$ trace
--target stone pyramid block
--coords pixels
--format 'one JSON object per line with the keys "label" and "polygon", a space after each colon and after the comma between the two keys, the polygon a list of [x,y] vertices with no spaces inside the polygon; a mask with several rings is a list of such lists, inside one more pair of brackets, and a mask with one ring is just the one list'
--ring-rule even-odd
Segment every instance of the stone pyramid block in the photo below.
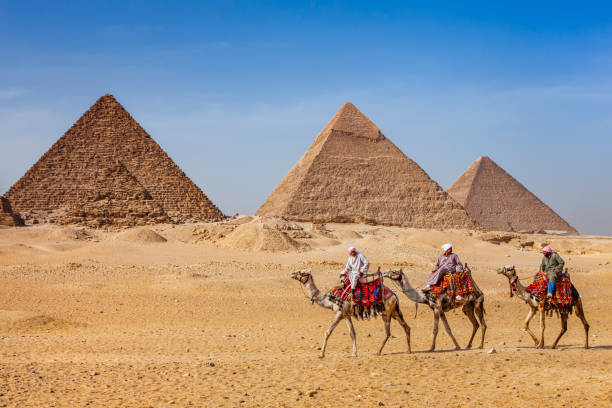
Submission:
{"label": "stone pyramid block", "polygon": [[484,156],[477,159],[448,189],[448,193],[463,206],[479,226],[485,229],[499,231],[534,232],[550,230],[557,231],[564,231],[570,234],[578,234],[576,230],[536,196],[489,158]]}
{"label": "stone pyramid block", "polygon": [[187,216],[205,220],[218,220],[224,216],[221,212],[116,100],[112,95],[105,95],[98,100],[26,173],[4,196],[10,200],[14,212],[22,214],[35,213],[42,214],[69,208],[82,202],[88,192],[87,187],[93,184],[98,174],[120,160],[127,170],[162,208],[164,212],[175,219]]}
{"label": "stone pyramid block", "polygon": [[86,191],[83,195],[78,204],[73,205],[57,223],[64,224],[83,224],[95,228],[109,225],[116,226],[137,226],[161,223],[169,223],[170,219],[161,206],[153,198],[150,194],[129,172],[120,161],[99,173],[92,184],[86,187]]}
{"label": "stone pyramid block", "polygon": [[255,215],[275,215],[298,221],[335,222],[365,222],[386,225],[398,225],[421,228],[473,228],[474,224],[461,205],[454,200],[413,161],[403,153],[381,133],[380,129],[351,103],[347,102],[337,113],[319,134],[309,149],[287,174],[257,211]]}

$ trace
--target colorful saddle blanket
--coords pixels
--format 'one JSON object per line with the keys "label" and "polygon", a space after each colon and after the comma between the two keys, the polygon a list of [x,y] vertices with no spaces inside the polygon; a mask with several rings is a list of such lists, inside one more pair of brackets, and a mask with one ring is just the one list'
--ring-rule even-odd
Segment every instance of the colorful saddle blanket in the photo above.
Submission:
{"label": "colorful saddle blanket", "polygon": [[470,273],[466,272],[460,272],[462,273],[446,274],[440,284],[432,288],[427,294],[430,301],[435,302],[443,293],[447,293],[454,302],[455,296],[460,296],[464,297],[476,291],[472,278]]}
{"label": "colorful saddle blanket", "polygon": [[[384,310],[384,300],[392,295],[392,291],[382,284],[382,280],[378,277],[373,279],[368,279],[364,283],[364,279],[360,279],[353,294],[353,311],[355,316],[361,318],[367,318],[381,314]],[[329,299],[336,304],[341,305],[351,293],[351,287],[349,279],[345,278],[340,285],[336,286],[329,291]]]}
{"label": "colorful saddle blanket", "polygon": [[[555,285],[555,293],[553,294],[552,303],[556,306],[565,307],[573,305],[574,297],[574,290],[568,273],[564,273],[559,276]],[[538,302],[543,303],[546,299],[548,288],[548,278],[546,274],[542,272],[538,272],[533,283],[528,286],[525,291],[531,294]]]}

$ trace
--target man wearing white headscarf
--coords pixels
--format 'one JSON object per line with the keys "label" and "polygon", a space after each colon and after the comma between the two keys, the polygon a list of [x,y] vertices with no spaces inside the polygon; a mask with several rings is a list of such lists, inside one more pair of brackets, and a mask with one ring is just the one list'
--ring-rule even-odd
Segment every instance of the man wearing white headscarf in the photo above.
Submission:
{"label": "man wearing white headscarf", "polygon": [[349,255],[347,263],[345,268],[340,275],[348,276],[351,283],[351,289],[353,290],[357,287],[358,280],[361,276],[367,274],[369,267],[369,263],[366,257],[362,254],[354,247],[350,247],[348,250]]}
{"label": "man wearing white headscarf", "polygon": [[463,272],[463,266],[457,255],[453,251],[452,244],[448,243],[441,246],[444,252],[440,255],[434,268],[430,275],[426,286],[422,289],[424,292],[429,291],[431,287],[436,286],[447,273]]}

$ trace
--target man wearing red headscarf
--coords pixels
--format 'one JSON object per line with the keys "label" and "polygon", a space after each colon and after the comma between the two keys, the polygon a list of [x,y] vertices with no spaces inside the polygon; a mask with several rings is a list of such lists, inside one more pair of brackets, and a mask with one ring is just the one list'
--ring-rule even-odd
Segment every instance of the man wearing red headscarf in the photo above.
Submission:
{"label": "man wearing red headscarf", "polygon": [[559,274],[563,273],[565,263],[558,253],[553,250],[550,246],[545,246],[547,247],[542,248],[543,258],[540,267],[540,271],[546,273],[549,282],[548,285],[548,290],[547,297],[552,298],[554,293],[555,283]]}

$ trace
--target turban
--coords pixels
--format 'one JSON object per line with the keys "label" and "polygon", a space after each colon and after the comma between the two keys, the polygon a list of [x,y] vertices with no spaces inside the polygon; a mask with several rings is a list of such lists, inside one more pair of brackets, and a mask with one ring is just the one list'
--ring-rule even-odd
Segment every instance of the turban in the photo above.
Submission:
{"label": "turban", "polygon": [[354,251],[356,253],[358,253],[358,250],[354,247],[349,247],[348,250],[349,255]]}
{"label": "turban", "polygon": [[452,248],[452,244],[451,243],[447,243],[442,246],[442,248],[445,252]]}
{"label": "turban", "polygon": [[542,252],[549,253],[557,253],[549,246],[545,246],[547,247],[542,248]]}

